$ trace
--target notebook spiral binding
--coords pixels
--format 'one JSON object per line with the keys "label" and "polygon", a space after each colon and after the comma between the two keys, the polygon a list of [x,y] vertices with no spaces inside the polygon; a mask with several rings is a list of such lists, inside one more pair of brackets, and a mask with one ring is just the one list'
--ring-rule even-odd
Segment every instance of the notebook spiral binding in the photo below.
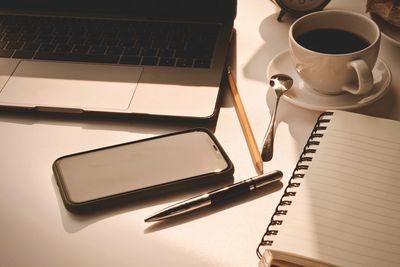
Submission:
{"label": "notebook spiral binding", "polygon": [[296,196],[296,190],[301,184],[301,179],[305,176],[304,170],[307,170],[309,165],[306,163],[312,161],[312,155],[317,151],[314,147],[319,145],[319,140],[323,135],[323,131],[327,128],[325,124],[330,122],[329,116],[333,115],[333,112],[323,112],[319,117],[312,131],[294,170],[286,188],[270,220],[270,222],[262,238],[260,243],[257,248],[256,254],[261,260],[262,256],[261,248],[265,246],[270,246],[273,244],[273,240],[271,240],[271,236],[277,235],[279,231],[275,228],[283,224],[282,216],[284,216],[288,213],[287,206],[292,205],[292,200],[289,198]]}

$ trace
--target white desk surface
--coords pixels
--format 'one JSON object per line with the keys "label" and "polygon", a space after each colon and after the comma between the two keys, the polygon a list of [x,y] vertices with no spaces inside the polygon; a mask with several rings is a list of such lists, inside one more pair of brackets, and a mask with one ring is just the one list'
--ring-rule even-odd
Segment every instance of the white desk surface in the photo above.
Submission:
{"label": "white desk surface", "polygon": [[[265,170],[279,169],[284,172],[283,183],[260,193],[234,202],[220,209],[195,214],[157,224],[143,223],[145,217],[179,200],[186,198],[190,194],[182,194],[172,199],[161,199],[133,204],[92,215],[78,216],[67,212],[62,203],[51,168],[52,162],[61,155],[139,139],[190,127],[189,125],[150,123],[125,120],[71,118],[39,115],[0,113],[0,262],[1,266],[228,266],[257,266],[256,248],[292,171],[319,112],[306,110],[282,101],[279,108],[274,159],[264,165]],[[274,94],[267,88],[265,74],[268,62],[277,54],[287,48],[287,32],[290,22],[276,22],[277,8],[268,0],[239,0],[235,26],[237,33],[237,84],[257,141],[260,145],[268,124],[275,99]],[[235,165],[235,181],[256,175],[229,91],[225,91],[217,123],[209,125]],[[356,112],[400,120],[400,46],[383,37],[380,56],[392,69],[393,79],[389,93],[377,102]],[[365,13],[365,1],[333,0],[326,9],[350,9]]]}

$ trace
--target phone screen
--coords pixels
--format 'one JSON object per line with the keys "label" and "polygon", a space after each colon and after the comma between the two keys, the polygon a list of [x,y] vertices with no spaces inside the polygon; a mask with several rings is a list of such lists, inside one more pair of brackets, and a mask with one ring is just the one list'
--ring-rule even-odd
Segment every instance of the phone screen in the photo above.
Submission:
{"label": "phone screen", "polygon": [[207,132],[196,130],[177,134],[169,135],[158,138],[125,144],[93,151],[86,152],[60,158],[55,163],[57,172],[70,201],[78,203],[140,189],[146,188],[207,174],[220,173],[227,169],[229,165],[219,147]]}

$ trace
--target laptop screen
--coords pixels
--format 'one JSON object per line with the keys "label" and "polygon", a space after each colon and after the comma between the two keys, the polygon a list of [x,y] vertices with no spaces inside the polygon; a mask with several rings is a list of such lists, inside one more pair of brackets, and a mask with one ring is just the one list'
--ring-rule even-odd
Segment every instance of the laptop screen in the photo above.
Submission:
{"label": "laptop screen", "polygon": [[62,14],[119,16],[130,17],[174,17],[178,18],[183,17],[226,17],[225,14],[231,18],[236,8],[236,0],[0,0],[0,11],[45,13],[49,13],[53,14],[58,13]]}

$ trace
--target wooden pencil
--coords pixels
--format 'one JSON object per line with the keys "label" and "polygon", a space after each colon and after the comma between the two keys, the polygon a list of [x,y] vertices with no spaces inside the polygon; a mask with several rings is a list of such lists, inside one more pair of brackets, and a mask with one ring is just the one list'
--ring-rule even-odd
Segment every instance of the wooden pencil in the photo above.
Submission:
{"label": "wooden pencil", "polygon": [[228,67],[227,72],[228,79],[231,91],[235,104],[237,114],[242,127],[243,132],[248,145],[249,150],[253,161],[259,173],[263,173],[263,162],[256,142],[247,116],[239,94],[237,87],[232,75],[230,67]]}

